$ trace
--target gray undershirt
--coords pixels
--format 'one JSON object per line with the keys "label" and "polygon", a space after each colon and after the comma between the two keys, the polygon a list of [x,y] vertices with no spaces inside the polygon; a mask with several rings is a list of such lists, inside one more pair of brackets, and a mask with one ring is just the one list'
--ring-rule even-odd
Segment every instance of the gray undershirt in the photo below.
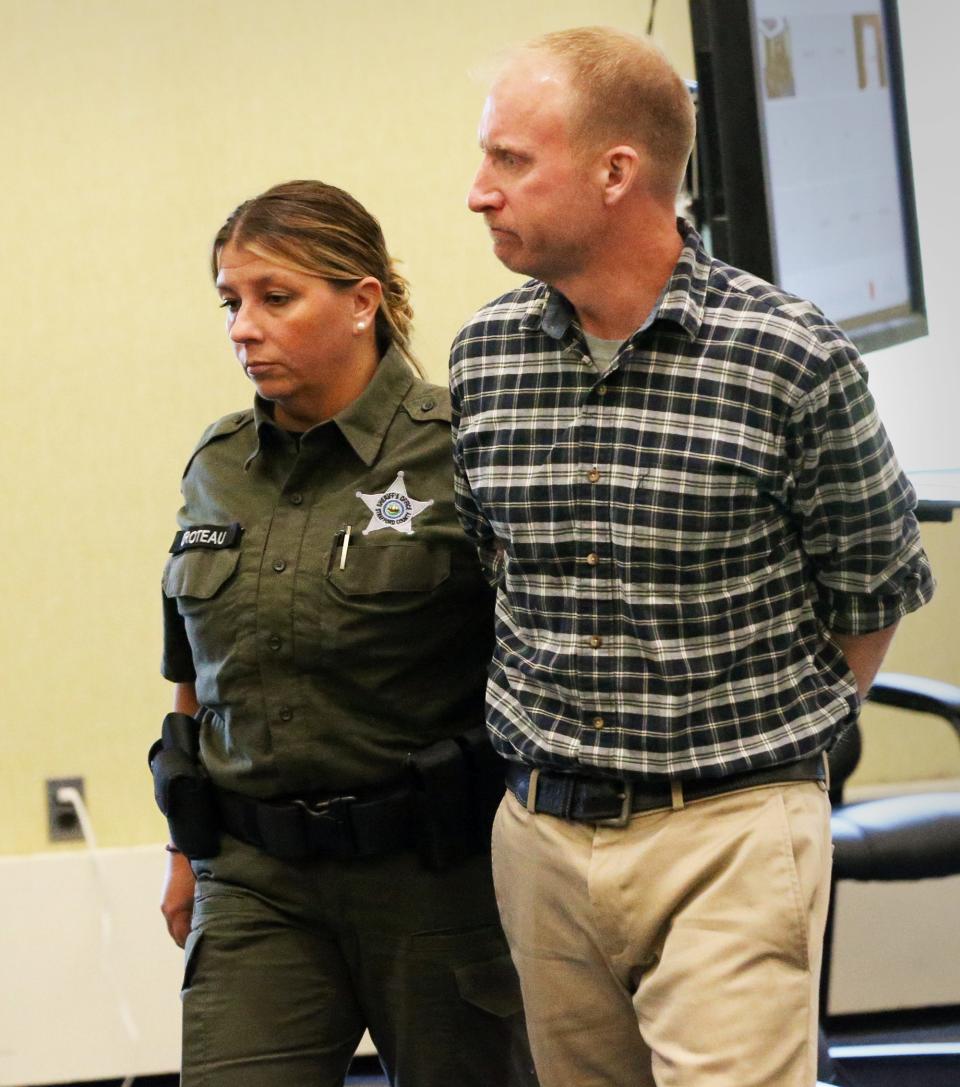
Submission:
{"label": "gray undershirt", "polygon": [[594,366],[598,373],[604,373],[622,345],[622,340],[612,340],[599,338],[583,331],[583,335],[588,347]]}

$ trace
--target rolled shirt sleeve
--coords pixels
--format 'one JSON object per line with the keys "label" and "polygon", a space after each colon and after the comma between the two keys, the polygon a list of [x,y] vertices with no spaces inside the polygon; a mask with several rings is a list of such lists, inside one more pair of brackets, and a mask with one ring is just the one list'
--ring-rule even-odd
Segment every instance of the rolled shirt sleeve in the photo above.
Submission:
{"label": "rolled shirt sleeve", "polygon": [[163,609],[163,653],[161,663],[161,674],[167,679],[176,683],[188,683],[196,680],[196,672],[183,618],[178,611],[176,601],[164,593],[162,597]]}
{"label": "rolled shirt sleeve", "polygon": [[867,387],[865,369],[853,347],[840,340],[828,366],[805,396],[790,420],[787,438],[793,469],[792,510],[798,521],[802,548],[810,561],[818,595],[818,617],[827,629],[838,633],[861,634],[887,628],[931,599],[935,583],[921,543],[915,512],[916,494],[899,465]]}

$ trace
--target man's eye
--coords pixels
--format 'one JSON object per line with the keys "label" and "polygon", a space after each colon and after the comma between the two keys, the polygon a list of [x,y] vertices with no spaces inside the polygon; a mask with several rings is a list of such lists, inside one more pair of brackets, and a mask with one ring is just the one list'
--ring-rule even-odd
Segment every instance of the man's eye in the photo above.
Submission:
{"label": "man's eye", "polygon": [[234,299],[226,298],[221,301],[219,308],[228,310],[229,312],[234,313],[238,310],[240,304],[238,299]]}

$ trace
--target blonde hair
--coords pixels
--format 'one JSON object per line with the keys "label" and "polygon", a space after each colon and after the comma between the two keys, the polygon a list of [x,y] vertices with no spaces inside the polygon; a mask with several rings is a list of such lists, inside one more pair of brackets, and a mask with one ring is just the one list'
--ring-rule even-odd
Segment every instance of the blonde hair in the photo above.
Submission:
{"label": "blonde hair", "polygon": [[651,40],[607,27],[583,27],[549,33],[524,45],[523,52],[544,52],[562,61],[575,99],[569,129],[574,144],[586,151],[621,143],[643,147],[659,163],[662,194],[673,199],[682,182],[695,135],[695,110],[686,84],[660,49]]}
{"label": "blonde hair", "polygon": [[388,253],[380,224],[355,198],[340,188],[313,179],[284,182],[237,206],[214,237],[211,258],[213,277],[218,275],[221,250],[231,241],[258,255],[298,271],[323,278],[335,285],[349,286],[368,276],[376,278],[382,286],[382,297],[375,321],[375,336],[381,356],[393,344],[420,375],[424,373],[409,347],[413,314],[409,298],[409,286]]}

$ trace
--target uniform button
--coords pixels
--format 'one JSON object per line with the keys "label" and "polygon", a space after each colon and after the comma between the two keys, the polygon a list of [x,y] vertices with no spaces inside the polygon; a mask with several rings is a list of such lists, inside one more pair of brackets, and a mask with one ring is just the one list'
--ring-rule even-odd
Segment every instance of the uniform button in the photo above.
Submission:
{"label": "uniform button", "polygon": [[603,728],[605,723],[603,716],[598,715],[593,717],[592,722],[593,727],[598,730]]}
{"label": "uniform button", "polygon": [[589,637],[589,643],[592,648],[597,649],[601,647],[603,643],[602,637],[597,635]]}
{"label": "uniform button", "polygon": [[272,567],[275,572],[279,573],[283,572],[286,568],[286,561],[282,559],[278,559],[273,562]]}
{"label": "uniform button", "polygon": [[279,710],[279,716],[282,721],[290,721],[293,717],[293,713],[292,709],[286,706],[282,706]]}
{"label": "uniform button", "polygon": [[289,495],[289,500],[293,505],[298,506],[303,503],[303,496],[300,492],[296,492]]}
{"label": "uniform button", "polygon": [[587,474],[587,478],[591,483],[595,483],[599,481],[601,474],[597,467],[593,467]]}
{"label": "uniform button", "polygon": [[268,639],[268,644],[271,649],[275,651],[280,649],[282,646],[282,639],[277,635],[273,635]]}
{"label": "uniform button", "polygon": [[599,556],[595,553],[592,552],[587,555],[585,560],[588,565],[592,566],[596,566],[599,561]]}
{"label": "uniform button", "polygon": [[421,411],[426,412],[433,410],[436,406],[436,400],[430,397],[426,397],[421,401],[420,406]]}

